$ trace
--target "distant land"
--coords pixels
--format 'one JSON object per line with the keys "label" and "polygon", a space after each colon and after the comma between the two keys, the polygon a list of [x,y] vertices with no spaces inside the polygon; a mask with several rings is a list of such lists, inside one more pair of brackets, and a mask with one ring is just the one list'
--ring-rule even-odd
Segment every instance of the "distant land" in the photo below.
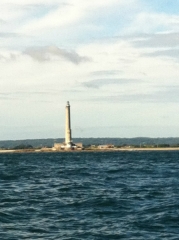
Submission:
{"label": "distant land", "polygon": [[[82,142],[84,146],[95,145],[100,145],[109,144],[117,146],[131,146],[129,145],[143,147],[150,145],[151,146],[156,146],[167,147],[167,145],[173,147],[179,147],[179,137],[177,138],[153,138],[141,137],[137,137],[135,138],[73,138],[74,143],[75,142]],[[13,148],[20,145],[30,145],[34,148],[48,147],[52,147],[56,142],[64,142],[64,138],[59,138],[55,139],[53,138],[49,138],[47,139],[34,139],[14,140],[8,140],[0,141],[0,148],[12,149]]]}

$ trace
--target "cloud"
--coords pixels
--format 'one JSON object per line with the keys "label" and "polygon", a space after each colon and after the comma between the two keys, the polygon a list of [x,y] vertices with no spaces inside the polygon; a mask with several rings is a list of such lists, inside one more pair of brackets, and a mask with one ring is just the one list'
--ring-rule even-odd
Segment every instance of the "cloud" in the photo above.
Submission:
{"label": "cloud", "polygon": [[[15,5],[20,6],[36,5],[41,5],[43,4],[44,6],[44,1],[42,0],[25,0],[27,1],[15,0],[16,1],[12,0],[1,0],[1,3],[0,3],[2,6],[7,5],[5,6],[12,7],[10,6],[14,7]],[[45,5],[58,4],[62,4],[65,3],[65,0],[63,1],[60,2],[62,3],[59,3],[59,0],[46,0],[45,3]]]}
{"label": "cloud", "polygon": [[14,5],[19,8],[27,10],[31,10],[32,8],[32,10],[40,8],[46,8],[50,9],[50,7],[57,6],[55,7],[59,6],[57,7],[62,6],[67,6],[70,4],[63,2],[59,3],[55,2],[51,1],[53,2],[44,2],[46,3],[42,2],[44,3],[40,2],[32,3],[26,4],[28,3],[18,4]]}
{"label": "cloud", "polygon": [[92,88],[99,89],[99,88],[104,86],[107,85],[116,85],[134,83],[139,82],[139,80],[133,79],[126,79],[114,78],[112,79],[101,79],[91,80],[87,82],[83,82],[82,85],[83,86],[88,88]]}
{"label": "cloud", "polygon": [[85,56],[80,56],[79,54],[74,51],[68,51],[64,49],[59,48],[55,46],[47,46],[49,47],[30,48],[25,50],[24,53],[24,54],[28,55],[34,59],[40,62],[47,61],[49,61],[53,59],[53,57],[59,57],[71,62],[75,64],[81,64],[79,63],[91,61],[90,58],[89,58]]}
{"label": "cloud", "polygon": [[179,101],[179,86],[171,86],[173,87],[168,86],[166,87],[160,88],[160,90],[156,90],[152,92],[148,93],[144,93],[140,92],[136,93],[127,93],[123,94],[123,93],[116,95],[116,93],[115,93],[112,95],[97,97],[91,98],[90,101],[95,101],[113,102],[118,102],[123,103],[121,102],[131,103],[135,103],[135,102],[144,104],[149,103],[173,103],[178,103]]}
{"label": "cloud", "polygon": [[72,4],[67,4],[62,6],[58,6],[52,11],[46,12],[37,19],[32,20],[24,24],[25,25],[21,27],[20,31],[27,34],[29,33],[33,34],[37,34],[40,32],[38,31],[45,32],[54,28],[61,28],[68,25],[73,23],[77,21],[77,20],[81,18],[82,13],[80,10],[80,8],[76,7]]}
{"label": "cloud", "polygon": [[92,76],[112,76],[120,74],[120,73],[124,71],[112,70],[102,70],[104,71],[100,70],[102,71],[94,71],[89,74]]}
{"label": "cloud", "polygon": [[[152,34],[142,34],[131,37],[133,36],[131,36],[127,39],[127,36],[126,39],[135,47],[136,47],[140,49],[144,48],[143,49],[141,53],[141,56],[155,57],[159,57],[164,56],[172,58],[177,59],[179,58],[179,32],[176,32],[172,33]],[[150,52],[148,51],[150,48]]]}
{"label": "cloud", "polygon": [[0,99],[6,101],[13,99],[19,101],[25,100],[29,101],[30,98],[32,102],[33,101],[44,102],[44,101],[48,102],[52,101],[52,97],[55,97],[60,95],[58,94],[63,92],[61,91],[34,91],[29,91],[23,90],[25,91],[19,91],[5,92],[1,92],[0,95]]}
{"label": "cloud", "polygon": [[12,61],[16,61],[18,57],[19,56],[17,52],[13,51],[15,52],[11,51],[13,52],[1,52],[0,55],[0,61],[5,62]]}
{"label": "cloud", "polygon": [[141,48],[142,47],[158,48],[171,47],[178,47],[179,45],[179,32],[173,32],[175,33],[171,33],[153,34],[143,34],[136,36],[134,36],[132,40],[132,38],[130,39],[129,37],[129,41],[134,45]]}
{"label": "cloud", "polygon": [[159,57],[163,56],[173,58],[179,60],[179,49],[170,49],[166,50],[156,51],[152,53],[148,53],[144,54],[144,56],[155,57]]}
{"label": "cloud", "polygon": [[0,92],[0,100],[13,100],[11,99],[15,100],[19,99],[18,98],[14,96],[15,95],[11,92]]}
{"label": "cloud", "polygon": [[174,32],[178,31],[179,27],[179,16],[177,15],[166,13],[160,13],[146,9],[147,10],[142,9],[144,10],[135,15],[128,25],[123,31],[123,34],[145,33],[149,33],[148,34],[155,32],[159,33],[166,32]]}
{"label": "cloud", "polygon": [[[40,17],[24,23],[21,27],[20,31],[27,34],[30,33],[34,35],[44,32],[52,31],[54,29],[58,31],[59,29],[62,30],[68,27],[72,27],[71,33],[73,32],[73,28],[76,27],[76,30],[80,25],[80,28],[84,26],[87,27],[92,26],[97,29],[98,28],[97,24],[98,20],[97,21],[96,16],[103,16],[103,12],[110,8],[116,9],[117,8],[121,9],[123,7],[131,4],[137,0],[128,0],[127,4],[125,0],[101,0],[95,1],[73,0],[67,0],[62,2],[64,4],[57,4],[55,9],[52,9],[52,11],[46,12],[40,16]],[[53,0],[52,3],[53,5]]]}
{"label": "cloud", "polygon": [[10,38],[19,37],[19,34],[11,32],[0,32],[0,38]]}
{"label": "cloud", "polygon": [[6,22],[2,19],[0,17],[0,24],[5,24]]}

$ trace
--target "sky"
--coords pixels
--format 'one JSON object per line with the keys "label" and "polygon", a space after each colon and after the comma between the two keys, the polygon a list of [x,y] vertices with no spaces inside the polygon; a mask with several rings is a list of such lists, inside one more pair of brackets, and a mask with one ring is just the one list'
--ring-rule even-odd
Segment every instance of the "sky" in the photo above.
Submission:
{"label": "sky", "polygon": [[93,1],[75,0],[0,0],[0,107],[1,111],[0,124],[0,140],[44,138],[63,138],[65,134],[65,105],[68,100],[71,105],[71,111],[72,137],[179,137],[179,4],[179,0],[97,0]]}

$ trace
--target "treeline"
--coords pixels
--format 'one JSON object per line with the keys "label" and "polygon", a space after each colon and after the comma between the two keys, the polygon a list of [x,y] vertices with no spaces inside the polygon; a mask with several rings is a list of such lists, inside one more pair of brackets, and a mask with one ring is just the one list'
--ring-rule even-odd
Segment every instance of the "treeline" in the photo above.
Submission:
{"label": "treeline", "polygon": [[[104,145],[109,144],[107,145],[122,146],[140,146],[144,146],[142,147],[148,146],[165,147],[170,146],[174,147],[175,146],[179,146],[179,138],[149,138],[140,137],[136,138],[74,138],[73,140],[74,144],[75,142],[77,143],[82,142],[84,146],[95,145]],[[24,149],[24,147],[26,147],[30,148],[31,146],[34,148],[48,147],[52,147],[55,143],[60,143],[64,142],[64,138],[59,138],[57,139],[51,138],[47,139],[34,139],[16,140],[0,141],[0,148],[7,149],[11,149],[19,147],[19,149]]]}
{"label": "treeline", "polygon": [[16,150],[20,149],[18,150],[27,149],[33,149],[33,146],[28,144],[29,145],[21,144],[19,145],[18,145],[12,148],[12,149]]}
{"label": "treeline", "polygon": [[139,148],[162,148],[175,147],[179,147],[179,144],[174,144],[172,145],[168,144],[164,144],[150,145],[146,145],[140,144],[142,145],[128,145],[125,144],[116,146],[118,148],[128,147]]}

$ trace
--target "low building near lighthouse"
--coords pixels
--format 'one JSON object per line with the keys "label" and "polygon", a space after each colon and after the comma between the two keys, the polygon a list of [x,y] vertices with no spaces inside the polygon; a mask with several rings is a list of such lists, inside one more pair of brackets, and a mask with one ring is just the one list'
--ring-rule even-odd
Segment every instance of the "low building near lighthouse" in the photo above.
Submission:
{"label": "low building near lighthouse", "polygon": [[83,149],[83,144],[81,143],[73,143],[72,138],[71,122],[70,105],[69,101],[67,101],[67,104],[65,110],[66,114],[65,129],[65,142],[63,143],[55,143],[53,149],[54,150],[79,150]]}

